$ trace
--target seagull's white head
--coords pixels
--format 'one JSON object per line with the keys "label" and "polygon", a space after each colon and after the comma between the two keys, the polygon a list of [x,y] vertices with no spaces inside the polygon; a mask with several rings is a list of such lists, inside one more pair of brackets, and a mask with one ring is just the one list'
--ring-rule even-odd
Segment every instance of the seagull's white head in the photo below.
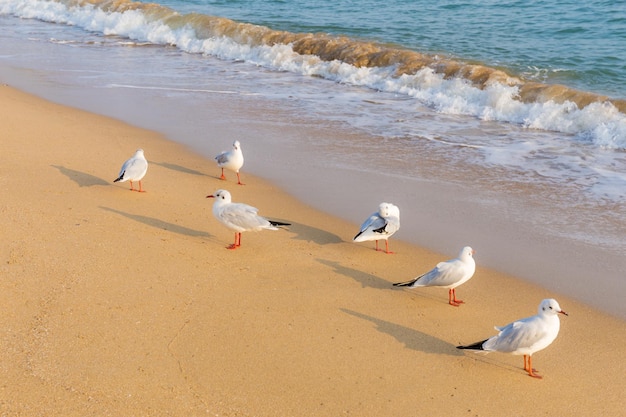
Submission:
{"label": "seagull's white head", "polygon": [[470,246],[465,246],[461,251],[459,255],[459,258],[463,260],[467,259],[472,258],[475,252]]}
{"label": "seagull's white head", "polygon": [[383,218],[387,218],[391,216],[394,216],[399,218],[399,208],[393,204],[384,202],[379,205],[379,209],[378,214]]}
{"label": "seagull's white head", "polygon": [[553,315],[560,314],[569,315],[564,311],[563,311],[558,303],[555,299],[544,299],[540,304],[538,310],[539,315]]}
{"label": "seagull's white head", "polygon": [[210,195],[209,195],[205,198],[215,198],[217,203],[217,201],[219,201],[223,203],[231,203],[232,199],[231,195],[229,191],[220,189],[221,190],[217,190],[214,194]]}
{"label": "seagull's white head", "polygon": [[233,145],[233,149],[238,150],[242,149],[241,148],[240,143],[237,139],[236,141],[234,141]]}
{"label": "seagull's white head", "polygon": [[144,154],[144,150],[142,148],[138,148],[140,149],[137,149],[135,155],[137,156],[142,155]]}

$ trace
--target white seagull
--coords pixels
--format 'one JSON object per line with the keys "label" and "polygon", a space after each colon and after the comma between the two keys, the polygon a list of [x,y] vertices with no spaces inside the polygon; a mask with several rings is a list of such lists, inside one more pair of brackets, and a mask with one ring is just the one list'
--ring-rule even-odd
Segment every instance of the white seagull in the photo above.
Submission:
{"label": "white seagull", "polygon": [[379,211],[374,213],[363,222],[358,233],[353,239],[354,242],[360,242],[376,240],[376,249],[378,252],[378,240],[385,239],[386,253],[393,253],[389,251],[388,238],[400,229],[400,215],[399,208],[393,204],[384,202],[379,205]]}
{"label": "white seagull", "polygon": [[278,230],[278,226],[288,226],[291,224],[269,220],[257,214],[258,209],[243,203],[233,203],[230,192],[226,190],[218,190],[213,194],[205,198],[215,198],[212,211],[217,220],[230,229],[235,231],[235,242],[227,248],[230,249],[235,249],[241,245],[241,233],[247,231],[259,231],[264,229],[273,230]]}
{"label": "white seagull", "polygon": [[[113,182],[121,182],[130,181],[130,190],[135,191],[144,192],[141,181],[148,169],[148,163],[144,155],[143,149],[138,149],[132,157],[125,161],[121,168],[118,176]],[[133,186],[133,181],[139,181],[139,190],[135,190]]]}
{"label": "white seagull", "polygon": [[223,152],[216,156],[215,159],[217,162],[218,166],[222,169],[220,179],[225,180],[224,170],[225,168],[235,172],[237,176],[239,186],[245,184],[241,183],[239,171],[244,163],[244,159],[241,147],[240,142],[236,140],[233,144],[233,148],[231,150]]}
{"label": "white seagull", "polygon": [[473,256],[475,252],[471,247],[467,246],[460,251],[458,258],[438,263],[435,268],[424,274],[410,281],[401,283],[394,283],[393,286],[420,287],[424,287],[431,286],[436,287],[449,288],[449,304],[453,306],[458,306],[464,301],[456,299],[455,288],[470,280],[474,274],[476,266]]}
{"label": "white seagull", "polygon": [[568,315],[559,305],[555,299],[545,299],[540,302],[537,315],[515,321],[503,327],[495,327],[499,334],[485,340],[467,346],[457,346],[458,349],[480,350],[488,352],[492,351],[524,356],[524,369],[532,377],[541,378],[532,367],[532,354],[549,346],[556,338],[559,332],[560,326],[559,314]]}

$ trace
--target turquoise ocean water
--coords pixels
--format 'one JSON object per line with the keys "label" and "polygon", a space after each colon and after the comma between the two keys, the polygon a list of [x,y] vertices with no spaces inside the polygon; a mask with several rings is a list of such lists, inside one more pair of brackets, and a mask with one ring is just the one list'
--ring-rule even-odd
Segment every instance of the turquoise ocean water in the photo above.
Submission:
{"label": "turquoise ocean water", "polygon": [[[503,249],[488,237],[497,231],[475,225],[473,246],[484,248],[482,262],[503,269],[502,252],[530,245],[529,256],[557,256],[549,253],[555,241],[603,254],[602,261],[588,265],[600,271],[599,283],[589,290],[582,271],[574,286],[546,281],[524,259],[507,271],[592,302],[608,297],[615,300],[607,310],[626,316],[621,303],[625,290],[622,284],[626,229],[626,1],[388,1],[266,0],[250,1],[168,0],[163,2],[0,0],[0,68],[4,81],[56,101],[115,117],[161,132],[210,156],[238,138],[246,151],[285,145],[262,137],[209,138],[212,127],[202,120],[202,111],[217,100],[228,100],[243,109],[251,105],[296,124],[322,125],[368,139],[361,143],[333,143],[332,137],[296,162],[326,171],[339,170],[357,175],[383,175],[381,181],[400,181],[409,191],[414,183],[433,181],[471,191],[468,203],[519,228],[535,231],[526,237],[512,235]],[[405,221],[399,237],[455,255],[465,236],[437,237],[427,218],[422,223]],[[295,174],[288,179],[280,169],[249,156],[246,169],[276,181],[306,201]],[[375,208],[380,201],[362,199],[353,205],[310,202],[358,223],[372,209],[356,212],[365,203]],[[408,191],[394,197],[419,212],[420,200]],[[290,138],[289,147],[311,146],[307,138]],[[423,170],[425,160],[441,166],[436,173]],[[515,190],[532,187],[532,196]]]}

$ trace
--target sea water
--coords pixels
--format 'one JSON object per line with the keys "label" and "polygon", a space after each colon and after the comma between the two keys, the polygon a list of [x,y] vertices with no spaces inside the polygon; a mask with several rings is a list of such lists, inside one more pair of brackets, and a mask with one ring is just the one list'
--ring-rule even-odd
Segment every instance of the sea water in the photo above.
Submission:
{"label": "sea water", "polygon": [[[623,316],[626,234],[626,6],[624,1],[557,2],[411,1],[175,1],[160,2],[0,0],[0,68],[5,81],[53,100],[111,116],[159,131],[210,156],[239,139],[247,155],[245,170],[273,180],[313,205],[359,224],[384,198],[400,204],[404,222],[397,237],[453,255],[466,243],[476,247],[478,260]],[[205,111],[223,112],[230,137],[214,137],[216,127],[202,117]],[[317,171],[324,190],[312,189],[301,176]],[[307,132],[319,125],[332,134],[300,135],[294,127]],[[276,137],[282,123],[288,135]]]}

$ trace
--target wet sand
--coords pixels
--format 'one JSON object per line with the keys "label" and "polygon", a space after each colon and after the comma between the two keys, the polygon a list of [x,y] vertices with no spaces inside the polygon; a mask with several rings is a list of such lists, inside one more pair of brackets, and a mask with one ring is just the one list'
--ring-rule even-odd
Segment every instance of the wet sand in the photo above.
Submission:
{"label": "wet sand", "polygon": [[[245,186],[237,186],[232,174],[223,182],[213,161],[154,133],[100,116],[45,101],[3,85],[0,96],[0,115],[2,127],[0,179],[3,240],[0,249],[0,375],[0,415],[49,416],[109,415],[116,416],[260,416],[571,415],[619,415],[623,407],[625,323],[565,296],[482,266],[478,251],[476,276],[456,292],[467,303],[458,308],[449,306],[445,289],[398,290],[390,284],[410,279],[459,252],[441,254],[391,238],[392,255],[374,252],[373,245],[350,242],[359,226],[306,206],[273,184],[245,174]],[[530,379],[521,368],[522,358],[500,354],[482,355],[459,351],[454,346],[478,341],[495,333],[494,327],[535,313],[541,298],[555,297],[571,316],[562,318],[561,334],[551,346],[535,355],[533,363],[545,379]],[[242,247],[235,251],[225,249],[234,236],[212,217],[208,195],[220,187],[231,190],[234,200],[257,206],[262,215],[292,223],[288,230],[243,234]],[[145,193],[130,192],[128,184],[112,184],[121,164],[140,146],[151,164],[144,182]]]}

